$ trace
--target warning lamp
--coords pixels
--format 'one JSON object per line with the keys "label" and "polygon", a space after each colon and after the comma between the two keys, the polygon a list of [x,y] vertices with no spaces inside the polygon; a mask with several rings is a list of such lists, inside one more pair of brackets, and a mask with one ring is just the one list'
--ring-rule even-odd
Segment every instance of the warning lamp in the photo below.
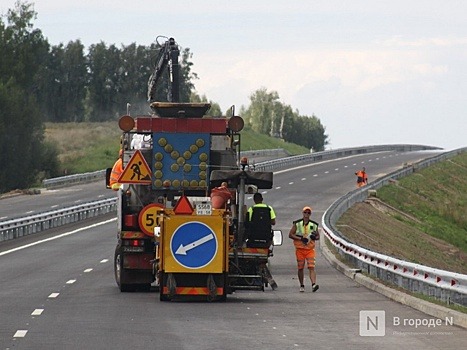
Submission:
{"label": "warning lamp", "polygon": [[244,125],[244,119],[239,116],[233,116],[229,119],[228,124],[228,126],[232,131],[237,132],[241,131],[243,129]]}
{"label": "warning lamp", "polygon": [[123,115],[125,116],[120,117],[118,124],[121,130],[125,132],[131,131],[134,127],[135,126],[135,122],[133,118],[132,117],[128,115]]}

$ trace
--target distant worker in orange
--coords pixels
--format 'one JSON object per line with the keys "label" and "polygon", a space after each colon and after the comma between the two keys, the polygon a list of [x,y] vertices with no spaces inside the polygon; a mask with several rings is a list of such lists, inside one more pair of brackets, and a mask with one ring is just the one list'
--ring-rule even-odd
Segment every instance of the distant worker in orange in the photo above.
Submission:
{"label": "distant worker in orange", "polygon": [[354,173],[357,177],[357,187],[361,187],[366,185],[368,182],[368,177],[364,166],[362,169]]}
{"label": "distant worker in orange", "polygon": [[119,157],[115,163],[114,164],[111,172],[109,184],[111,188],[115,191],[119,191],[117,190],[123,185],[120,183],[118,183],[118,180],[121,175],[123,171],[123,152],[121,148],[119,152]]}

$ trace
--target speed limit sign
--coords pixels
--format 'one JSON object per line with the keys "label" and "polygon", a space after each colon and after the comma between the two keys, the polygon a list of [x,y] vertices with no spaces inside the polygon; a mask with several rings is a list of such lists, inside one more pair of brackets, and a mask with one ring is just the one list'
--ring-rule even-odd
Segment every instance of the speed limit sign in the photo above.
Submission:
{"label": "speed limit sign", "polygon": [[158,226],[158,212],[164,208],[161,204],[154,203],[146,206],[142,209],[138,217],[139,225],[142,231],[147,235],[152,237],[154,234],[154,227]]}

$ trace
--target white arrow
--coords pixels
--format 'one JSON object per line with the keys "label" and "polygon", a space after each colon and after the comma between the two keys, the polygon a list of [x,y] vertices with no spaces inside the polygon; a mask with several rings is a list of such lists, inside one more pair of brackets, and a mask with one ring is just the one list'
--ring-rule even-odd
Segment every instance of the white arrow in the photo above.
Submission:
{"label": "white arrow", "polygon": [[214,239],[214,235],[211,233],[185,246],[182,245],[184,244],[181,244],[175,253],[176,254],[186,255],[186,252],[194,248],[211,240]]}

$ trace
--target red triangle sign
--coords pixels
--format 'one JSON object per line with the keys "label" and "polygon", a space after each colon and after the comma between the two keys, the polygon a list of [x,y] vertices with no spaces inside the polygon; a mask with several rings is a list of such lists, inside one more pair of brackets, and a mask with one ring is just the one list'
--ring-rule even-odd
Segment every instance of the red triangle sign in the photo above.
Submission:
{"label": "red triangle sign", "polygon": [[174,208],[175,215],[176,214],[184,214],[191,215],[193,212],[193,207],[192,207],[190,202],[186,196],[184,195],[182,195],[177,202]]}

